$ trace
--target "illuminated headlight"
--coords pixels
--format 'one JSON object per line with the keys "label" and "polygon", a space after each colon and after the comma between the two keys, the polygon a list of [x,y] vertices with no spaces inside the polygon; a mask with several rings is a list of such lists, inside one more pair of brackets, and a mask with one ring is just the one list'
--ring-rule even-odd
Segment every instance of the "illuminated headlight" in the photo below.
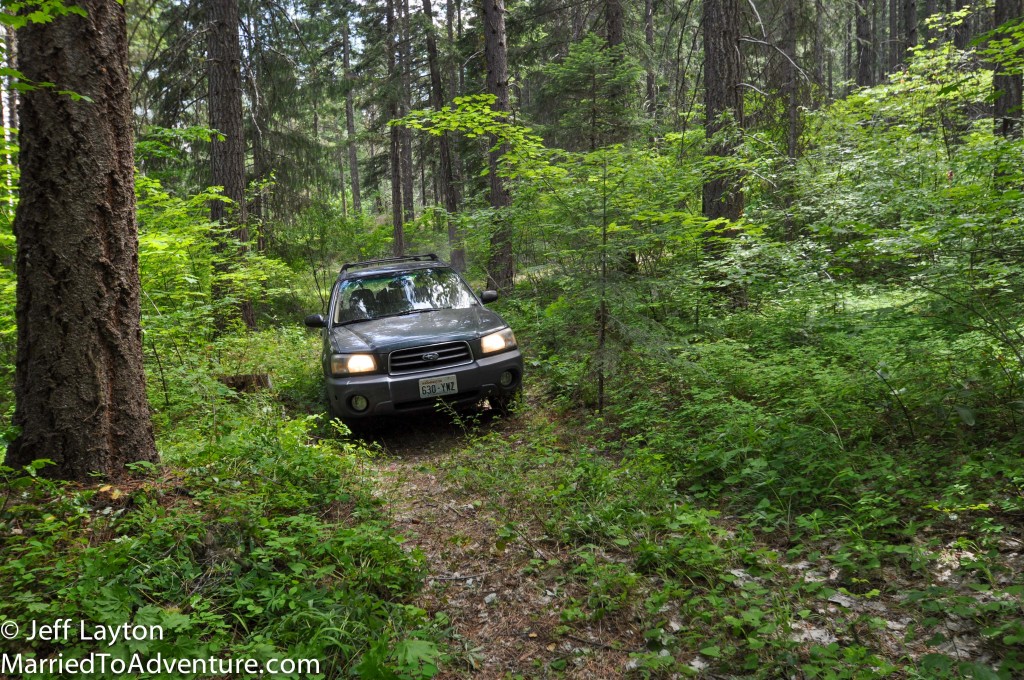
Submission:
{"label": "illuminated headlight", "polygon": [[492,333],[481,338],[481,352],[484,354],[489,354],[517,348],[517,344],[513,332],[509,327],[502,330]]}
{"label": "illuminated headlight", "polygon": [[369,354],[355,354],[351,355],[332,355],[331,360],[331,373],[335,376],[341,376],[355,374],[372,372],[376,370],[376,363],[374,357]]}

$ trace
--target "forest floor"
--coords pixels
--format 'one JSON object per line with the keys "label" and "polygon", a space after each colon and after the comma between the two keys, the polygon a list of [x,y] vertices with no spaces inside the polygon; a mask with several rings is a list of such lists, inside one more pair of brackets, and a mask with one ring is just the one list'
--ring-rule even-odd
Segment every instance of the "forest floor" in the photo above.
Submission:
{"label": "forest floor", "polygon": [[[729,553],[716,568],[723,583],[708,600],[716,603],[699,625],[693,622],[694,609],[682,603],[650,607],[660,591],[667,592],[673,581],[638,569],[630,554],[605,541],[564,542],[551,535],[551,515],[536,502],[544,492],[524,493],[517,483],[515,466],[532,459],[538,431],[548,430],[564,441],[573,441],[572,426],[532,399],[516,416],[502,419],[486,411],[466,423],[459,418],[430,416],[396,422],[371,437],[379,453],[369,469],[393,526],[403,535],[405,549],[422,552],[428,572],[416,605],[448,622],[449,655],[438,677],[516,678],[521,677],[609,678],[658,675],[714,677],[722,620],[740,620],[756,609],[778,623],[745,627],[748,643],[762,635],[796,663],[819,650],[830,650],[815,665],[845,665],[841,650],[852,643],[874,651],[864,665],[893,664],[885,675],[934,654],[984,665],[993,661],[983,650],[978,622],[952,612],[929,619],[904,594],[934,586],[945,586],[980,605],[959,568],[974,557],[962,546],[951,546],[931,561],[931,568],[908,581],[908,572],[882,571],[889,586],[860,596],[841,587],[840,571],[827,561],[792,557],[770,541],[730,549],[728,537],[716,544]],[[999,580],[1014,582],[1024,569],[1021,545],[1007,543],[1003,557],[1007,569]],[[716,519],[712,530],[731,538],[738,518]],[[549,476],[539,478],[540,486],[564,484],[555,461]],[[679,580],[685,588],[702,579],[699,567]],[[537,485],[543,463],[535,468],[524,486]],[[761,563],[752,565],[748,556],[759,555]],[[572,458],[571,445],[565,447],[565,459]]]}
{"label": "forest floor", "polygon": [[[376,463],[376,477],[394,526],[407,538],[406,548],[422,551],[429,571],[418,605],[432,614],[442,611],[450,621],[454,655],[438,678],[455,678],[470,674],[480,678],[529,677],[552,674],[572,678],[620,678],[630,663],[629,654],[645,648],[643,629],[622,617],[607,617],[590,626],[574,626],[571,634],[561,629],[560,614],[586,595],[587,587],[568,578],[564,569],[573,564],[570,548],[550,540],[532,511],[496,485],[470,491],[450,475],[471,435],[449,417],[422,417],[404,422],[374,438],[384,454]],[[545,416],[536,411],[530,416],[502,419],[485,412],[474,426],[499,432],[511,448],[521,444],[527,435],[528,419]]]}

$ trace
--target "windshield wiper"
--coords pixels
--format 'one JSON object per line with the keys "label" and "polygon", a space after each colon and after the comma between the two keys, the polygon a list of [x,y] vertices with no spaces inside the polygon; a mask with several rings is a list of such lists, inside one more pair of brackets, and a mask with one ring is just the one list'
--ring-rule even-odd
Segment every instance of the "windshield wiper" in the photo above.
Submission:
{"label": "windshield wiper", "polygon": [[452,309],[454,307],[434,307],[428,308],[412,309],[385,315],[376,318],[392,317],[396,317],[443,310]]}

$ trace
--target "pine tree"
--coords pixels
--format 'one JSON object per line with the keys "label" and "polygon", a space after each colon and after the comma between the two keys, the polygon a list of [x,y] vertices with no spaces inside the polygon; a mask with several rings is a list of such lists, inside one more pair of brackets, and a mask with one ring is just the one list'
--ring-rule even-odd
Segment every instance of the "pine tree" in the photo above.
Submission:
{"label": "pine tree", "polygon": [[[243,133],[241,65],[241,50],[239,40],[239,11],[238,0],[208,0],[209,26],[207,36],[210,127],[222,135],[211,142],[211,181],[214,186],[223,186],[225,196],[233,202],[230,209],[221,201],[213,201],[210,205],[211,221],[229,223],[231,235],[239,244],[240,255],[247,249],[248,235],[245,196],[245,145]],[[251,300],[245,299],[240,303],[239,314],[247,328],[255,330],[256,322]],[[219,250],[224,258],[230,262],[235,257],[227,245],[219,243]]]}
{"label": "pine tree", "polygon": [[32,82],[50,82],[91,99],[78,101],[53,89],[38,89],[22,94],[20,141],[21,192],[14,225],[17,242],[17,345],[14,424],[22,430],[8,449],[6,465],[21,466],[37,458],[50,458],[56,465],[45,472],[59,478],[88,481],[93,472],[115,479],[126,475],[125,463],[157,460],[146,395],[140,322],[140,289],[135,215],[133,142],[125,10],[117,0],[80,0],[88,16],[67,15],[46,23],[31,23],[19,33],[18,69]]}

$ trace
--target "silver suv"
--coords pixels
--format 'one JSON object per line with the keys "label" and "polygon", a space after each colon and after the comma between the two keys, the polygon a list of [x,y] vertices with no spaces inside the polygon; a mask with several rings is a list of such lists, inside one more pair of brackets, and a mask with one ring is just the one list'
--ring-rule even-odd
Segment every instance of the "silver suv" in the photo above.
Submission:
{"label": "silver suv", "polygon": [[524,363],[512,331],[500,316],[482,306],[497,299],[496,291],[483,291],[478,298],[460,275],[432,254],[344,264],[329,297],[327,318],[319,314],[306,316],[305,326],[323,329],[323,366],[330,417],[353,421],[373,416],[432,410],[440,399],[458,408],[487,398],[492,405],[504,411],[520,391]]}

